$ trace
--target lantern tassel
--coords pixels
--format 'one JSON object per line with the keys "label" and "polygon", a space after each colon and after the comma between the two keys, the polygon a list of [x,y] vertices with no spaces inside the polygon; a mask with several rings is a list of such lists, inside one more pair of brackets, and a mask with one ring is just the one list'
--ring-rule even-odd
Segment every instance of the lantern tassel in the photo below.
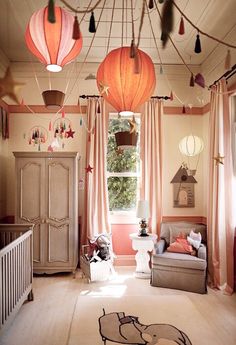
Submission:
{"label": "lantern tassel", "polygon": [[73,32],[72,37],[75,41],[76,40],[80,39],[81,36],[79,24],[77,16],[74,17]]}
{"label": "lantern tassel", "polygon": [[53,130],[52,129],[52,122],[50,120],[49,127],[49,131]]}
{"label": "lantern tassel", "polygon": [[100,114],[101,112],[100,108],[100,104],[98,100],[97,109],[97,114]]}
{"label": "lantern tassel", "polygon": [[153,0],[149,0],[149,6],[148,4],[149,9],[153,9],[154,5],[154,4]]}
{"label": "lantern tassel", "polygon": [[229,49],[227,52],[227,53],[225,61],[225,69],[228,70],[231,68],[231,53]]}
{"label": "lantern tassel", "polygon": [[191,75],[190,82],[190,87],[194,87],[195,84],[193,72]]}
{"label": "lantern tassel", "polygon": [[92,12],[91,15],[89,25],[89,31],[90,33],[94,33],[96,32],[96,28],[95,21],[94,12]]}
{"label": "lantern tassel", "polygon": [[136,48],[134,42],[134,40],[131,41],[130,52],[130,58],[135,58],[136,54]]}
{"label": "lantern tassel", "polygon": [[195,53],[201,53],[202,49],[201,51],[201,43],[199,34],[197,34],[196,39],[195,46],[195,50],[194,48]]}
{"label": "lantern tassel", "polygon": [[182,113],[182,114],[186,114],[186,108],[183,104]]}
{"label": "lantern tassel", "polygon": [[135,52],[134,61],[134,72],[135,74],[139,74],[140,73],[140,69],[139,56],[137,53],[138,52]]}
{"label": "lantern tassel", "polygon": [[179,28],[179,32],[178,30],[179,35],[184,35],[185,34],[185,30],[184,21],[183,17],[181,17]]}
{"label": "lantern tassel", "polygon": [[49,0],[48,5],[48,22],[53,23],[57,22],[56,21],[55,14],[55,9],[54,0]]}

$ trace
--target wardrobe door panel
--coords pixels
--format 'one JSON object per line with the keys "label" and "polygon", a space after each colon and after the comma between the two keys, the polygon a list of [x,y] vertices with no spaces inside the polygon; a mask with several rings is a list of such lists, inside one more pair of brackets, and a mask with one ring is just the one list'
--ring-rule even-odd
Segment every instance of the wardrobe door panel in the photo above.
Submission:
{"label": "wardrobe door panel", "polygon": [[72,239],[70,239],[70,235],[69,224],[63,224],[65,225],[57,226],[49,225],[48,232],[48,263],[57,263],[60,265],[68,264],[71,260],[71,254],[69,248],[69,244]]}
{"label": "wardrobe door panel", "polygon": [[33,257],[35,265],[41,265],[44,261],[44,253],[43,248],[45,227],[44,223],[45,205],[45,192],[44,188],[45,178],[45,165],[41,158],[17,158],[16,163],[17,186],[16,199],[16,223],[31,223],[35,224],[33,231]]}

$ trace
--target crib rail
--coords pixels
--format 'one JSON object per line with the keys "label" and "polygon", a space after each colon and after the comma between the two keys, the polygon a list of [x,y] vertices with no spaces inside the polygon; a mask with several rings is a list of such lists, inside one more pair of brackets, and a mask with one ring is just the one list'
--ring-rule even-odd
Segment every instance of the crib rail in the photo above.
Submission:
{"label": "crib rail", "polygon": [[28,296],[32,295],[33,260],[32,245],[32,230],[33,226],[25,225],[16,225],[18,224],[10,225],[0,224],[0,243],[1,247],[0,254],[0,286],[1,290],[0,299],[0,334],[8,326],[20,307]]}

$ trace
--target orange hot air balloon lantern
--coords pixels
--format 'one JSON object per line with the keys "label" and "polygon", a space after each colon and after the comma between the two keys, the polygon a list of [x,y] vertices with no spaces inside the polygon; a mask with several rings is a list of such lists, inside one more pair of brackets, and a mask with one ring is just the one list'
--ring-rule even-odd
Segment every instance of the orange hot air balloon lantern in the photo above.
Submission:
{"label": "orange hot air balloon lantern", "polygon": [[[154,91],[156,82],[154,66],[150,57],[145,53],[139,49],[136,49],[136,58],[130,58],[130,47],[122,47],[113,50],[108,54],[100,65],[97,72],[97,85],[100,92],[104,99],[116,109],[119,113],[128,115],[136,111],[138,107],[148,100]],[[138,73],[136,73],[136,67],[138,63]]]}
{"label": "orange hot air balloon lantern", "polygon": [[74,17],[69,13],[60,7],[55,6],[55,13],[56,23],[50,23],[47,18],[48,16],[48,7],[43,8],[33,13],[28,24],[25,34],[25,40],[28,48],[42,63],[46,65],[47,70],[53,72],[57,72],[61,71],[62,67],[75,59],[80,52],[82,47],[82,36],[76,40],[72,39],[73,30]]}

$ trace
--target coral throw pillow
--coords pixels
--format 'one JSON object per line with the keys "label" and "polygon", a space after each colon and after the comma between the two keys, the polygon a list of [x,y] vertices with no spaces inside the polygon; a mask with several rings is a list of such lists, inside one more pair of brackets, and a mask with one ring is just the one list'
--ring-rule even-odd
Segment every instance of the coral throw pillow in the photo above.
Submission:
{"label": "coral throw pillow", "polygon": [[169,247],[167,249],[168,252],[183,253],[188,254],[192,254],[193,252],[193,247],[188,242],[185,238],[177,237],[175,242],[171,243]]}

